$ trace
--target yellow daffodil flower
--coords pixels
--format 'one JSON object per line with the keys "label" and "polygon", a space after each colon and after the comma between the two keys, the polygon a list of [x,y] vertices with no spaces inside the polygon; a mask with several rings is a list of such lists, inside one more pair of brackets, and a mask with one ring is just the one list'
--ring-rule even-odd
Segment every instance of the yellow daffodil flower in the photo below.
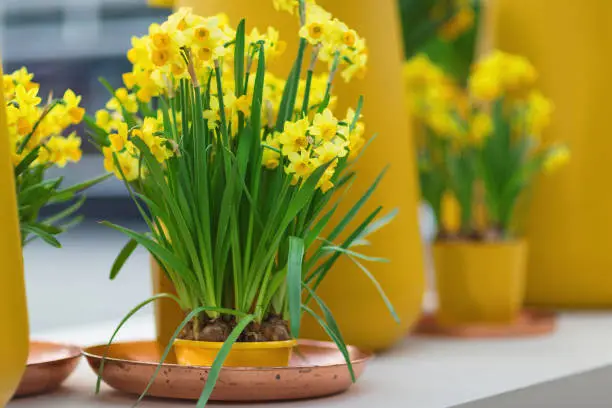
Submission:
{"label": "yellow daffodil flower", "polygon": [[284,155],[290,155],[288,154],[299,152],[306,148],[309,144],[307,134],[309,123],[305,118],[296,122],[286,122],[284,128],[283,133],[280,135],[279,140],[282,145],[282,151]]}
{"label": "yellow daffodil flower", "polygon": [[322,140],[323,141],[330,141],[342,130],[338,125],[338,121],[333,115],[330,109],[326,109],[323,113],[319,113],[315,115],[312,125],[309,130],[310,134],[314,137],[316,142],[318,143]]}
{"label": "yellow daffodil flower", "polygon": [[125,146],[128,141],[128,129],[126,123],[119,123],[116,132],[109,134],[109,140],[111,144],[113,151],[118,152],[122,151],[125,147]]}
{"label": "yellow daffodil flower", "polygon": [[275,169],[279,166],[280,154],[279,152],[280,148],[280,143],[279,139],[280,133],[277,132],[273,135],[268,136],[264,143],[263,141],[262,164],[263,166],[271,170]]}
{"label": "yellow daffodil flower", "polygon": [[310,156],[310,152],[304,149],[299,152],[293,152],[288,155],[289,163],[286,169],[287,173],[291,174],[295,174],[297,177],[305,179],[311,174],[314,169],[312,165]]}

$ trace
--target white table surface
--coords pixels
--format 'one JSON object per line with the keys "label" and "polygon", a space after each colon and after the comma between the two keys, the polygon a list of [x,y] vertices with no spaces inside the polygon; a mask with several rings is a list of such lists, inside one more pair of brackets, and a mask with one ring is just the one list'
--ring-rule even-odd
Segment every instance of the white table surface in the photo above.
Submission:
{"label": "white table surface", "polygon": [[[612,363],[612,313],[576,313],[562,315],[559,320],[558,329],[554,335],[525,339],[503,340],[461,340],[423,337],[408,337],[393,349],[379,356],[371,362],[361,380],[346,393],[328,398],[309,401],[247,405],[253,407],[272,406],[276,408],[302,407],[341,408],[375,407],[381,404],[387,407],[443,408],[463,403]],[[93,395],[95,376],[83,359],[74,375],[70,377],[63,388],[54,394],[32,398],[16,400],[9,404],[8,408],[35,407],[64,408],[129,407],[134,403],[134,397],[117,392],[105,387],[99,396]],[[89,345],[105,342],[117,322],[108,322],[39,334],[38,339]],[[152,317],[148,315],[135,318],[126,326],[120,340],[130,340],[153,337]],[[191,403],[149,399],[142,403],[141,407],[183,407],[196,405]],[[245,405],[222,405],[227,408],[245,407]]]}

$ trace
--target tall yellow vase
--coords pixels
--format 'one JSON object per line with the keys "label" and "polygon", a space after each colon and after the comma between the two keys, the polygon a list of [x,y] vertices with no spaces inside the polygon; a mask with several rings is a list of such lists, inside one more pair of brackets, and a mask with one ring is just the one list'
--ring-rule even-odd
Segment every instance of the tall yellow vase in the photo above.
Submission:
{"label": "tall yellow vase", "polygon": [[[21,245],[12,165],[10,156],[8,134],[6,120],[5,102],[3,96],[2,81],[0,81],[0,259],[3,261],[0,276],[0,407],[4,407],[9,401],[17,387],[25,368],[28,352],[28,326]],[[0,63],[0,79],[2,75],[1,62]]]}
{"label": "tall yellow vase", "polygon": [[572,150],[572,161],[556,175],[542,177],[535,186],[527,227],[527,235],[530,247],[527,287],[527,302],[532,304],[567,307],[612,307],[612,191],[610,185],[612,142],[610,120],[612,87],[610,42],[612,38],[612,1],[606,0],[499,0],[498,45],[502,50],[525,55],[534,63],[540,74],[539,85],[543,92],[553,100],[556,108],[547,138],[567,142]]}
{"label": "tall yellow vase", "polygon": [[[345,85],[340,78],[336,85],[336,92],[340,97],[339,111],[355,105],[360,95],[365,95],[364,116],[368,131],[380,134],[357,166],[358,182],[343,202],[355,202],[384,167],[389,164],[390,168],[369,206],[364,209],[364,216],[378,205],[383,205],[388,211],[399,207],[400,212],[396,220],[372,237],[372,245],[367,252],[390,259],[392,263],[368,265],[385,290],[401,318],[399,325],[394,322],[374,287],[366,276],[347,259],[339,262],[320,288],[320,293],[336,317],[347,342],[374,349],[384,349],[403,337],[420,314],[424,282],[422,251],[417,222],[418,199],[413,148],[405,109],[401,72],[402,56],[400,42],[400,31],[395,0],[322,0],[318,2],[366,38],[370,54],[368,72],[365,79]],[[199,14],[227,13],[234,23],[245,16],[249,27],[274,25],[285,39],[297,38],[297,17],[273,10],[272,0],[177,0],[175,6],[191,6]],[[285,57],[272,67],[277,74],[287,76],[296,48],[289,48]],[[313,320],[305,319],[302,337],[328,339]]]}

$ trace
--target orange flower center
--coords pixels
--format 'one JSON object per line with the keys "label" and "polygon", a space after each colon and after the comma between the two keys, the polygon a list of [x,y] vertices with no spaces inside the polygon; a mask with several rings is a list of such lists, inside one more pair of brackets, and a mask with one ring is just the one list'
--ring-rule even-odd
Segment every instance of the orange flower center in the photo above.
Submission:
{"label": "orange flower center", "polygon": [[322,36],[323,32],[323,28],[321,24],[317,23],[312,23],[309,28],[309,33],[311,37],[315,39],[319,39]]}

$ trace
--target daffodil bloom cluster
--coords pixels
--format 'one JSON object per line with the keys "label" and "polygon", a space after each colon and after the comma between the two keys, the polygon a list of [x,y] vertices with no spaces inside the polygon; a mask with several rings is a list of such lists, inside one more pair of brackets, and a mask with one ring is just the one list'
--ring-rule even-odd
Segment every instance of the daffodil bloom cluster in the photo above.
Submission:
{"label": "daffodil bloom cluster", "polygon": [[410,105],[410,112],[435,132],[438,136],[457,140],[465,136],[466,130],[459,119],[465,119],[467,100],[464,93],[457,86],[439,67],[434,64],[422,53],[407,62],[404,67],[404,74]]}
{"label": "daffodil bloom cluster", "polygon": [[[159,111],[153,124],[152,112],[142,112],[142,106],[149,106],[154,98],[162,96],[172,98],[179,90],[182,81],[187,81],[197,87],[213,84],[202,114],[210,131],[220,133],[225,117],[231,138],[236,138],[241,118],[250,116],[256,79],[254,75],[248,75],[247,92],[236,90],[232,44],[236,33],[223,14],[206,18],[195,15],[189,8],[181,8],[164,23],[151,25],[148,35],[132,39],[132,47],[126,54],[133,65],[132,71],[122,75],[125,86],[115,90],[105,108],[95,114],[95,125],[109,136],[102,148],[106,170],[130,182],[147,175],[137,166],[141,157],[130,141],[134,132],[145,141],[161,163],[173,155],[174,148],[168,138],[162,137],[163,113]],[[364,143],[364,124],[351,117],[337,119],[332,112],[338,98],[331,93],[332,73],[315,74],[311,71],[307,79],[299,79],[296,94],[296,103],[290,116],[296,119],[287,121],[282,129],[275,129],[287,80],[278,78],[270,72],[265,73],[263,85],[262,120],[265,128],[261,135],[262,141],[268,147],[262,151],[262,166],[273,169],[286,160],[285,171],[292,175],[294,184],[305,180],[314,169],[335,158],[355,158]],[[349,63],[349,53],[365,51],[365,42],[344,24],[330,15],[312,0],[306,3],[305,23],[299,34],[306,36],[316,49],[317,58],[325,61],[342,60],[347,65],[344,76],[352,68],[356,74],[355,64]],[[257,64],[261,48],[266,61],[281,56],[287,44],[280,39],[278,31],[270,26],[264,33],[253,27],[245,36],[246,68],[251,73]],[[322,191],[330,190],[336,164],[331,164],[319,184]],[[317,42],[306,31],[319,21],[323,31]],[[223,96],[223,112],[215,83],[219,72]],[[133,126],[128,129],[125,119],[126,114],[133,116]],[[291,148],[300,141],[304,142],[303,149]],[[324,111],[316,112],[323,103],[328,107]],[[364,59],[359,69],[366,68]],[[355,111],[351,109],[348,114],[355,116]],[[177,121],[183,120],[179,113]]]}
{"label": "daffodil bloom cluster", "polygon": [[[411,113],[424,128],[420,136],[421,178],[423,192],[441,220],[443,216],[442,201],[451,193],[461,206],[463,232],[469,235],[474,227],[472,210],[475,185],[483,184],[492,226],[507,234],[517,197],[538,171],[552,172],[569,161],[569,149],[563,144],[543,143],[542,133],[550,122],[554,105],[533,86],[538,73],[526,58],[496,51],[474,64],[467,91],[463,90],[424,55],[416,56],[405,65],[405,73]],[[497,196],[501,190],[505,195]]]}
{"label": "daffodil bloom cluster", "polygon": [[304,1],[304,10],[299,11],[299,0],[272,0],[276,9],[286,11],[292,14],[301,14],[301,27],[299,31],[300,37],[306,40],[313,48],[313,54],[312,61],[320,60],[328,63],[330,74],[334,75],[337,70],[342,67],[341,75],[347,83],[355,77],[361,78],[365,75],[368,57],[368,52],[365,41],[357,32],[349,27],[343,22],[336,18],[313,0]]}
{"label": "daffodil bloom cluster", "polygon": [[[332,163],[326,170],[320,180],[318,185],[322,191],[326,192],[335,185],[331,182],[337,163],[336,159],[345,157],[354,158],[365,143],[363,122],[355,122],[355,111],[350,108],[344,120],[338,120],[328,108],[321,113],[317,113],[312,121],[307,118],[303,118],[293,122],[286,122],[282,132],[277,132],[269,136],[265,142],[270,148],[265,150],[262,164],[269,169],[274,169],[283,161],[287,163],[284,171],[293,176],[292,183],[295,184],[306,179],[312,174],[314,170],[328,163]],[[286,160],[280,160],[283,155]]]}
{"label": "daffodil bloom cluster", "polygon": [[[84,202],[84,196],[77,200],[77,194],[105,179],[107,175],[76,185],[64,187],[62,177],[48,178],[48,171],[53,167],[64,167],[70,162],[78,162],[82,157],[81,140],[70,128],[82,122],[86,111],[80,106],[81,98],[71,90],[66,90],[61,98],[55,99],[50,95],[45,100],[39,95],[40,85],[33,81],[34,75],[23,67],[13,73],[1,75],[2,82],[3,98],[6,103],[6,114],[11,156],[14,169],[15,186],[19,209],[19,219],[22,248],[38,238],[55,247],[62,247],[57,236],[79,221],[79,217],[73,217]],[[50,203],[63,204],[58,212],[42,217],[40,211]]]}
{"label": "daffodil bloom cluster", "polygon": [[104,167],[109,172],[114,172],[117,178],[124,179],[129,182],[137,180],[140,177],[145,175],[140,165],[141,156],[139,151],[133,144],[132,139],[136,137],[142,139],[147,146],[151,153],[159,163],[163,163],[174,154],[174,146],[172,142],[160,136],[162,125],[161,121],[156,118],[150,117],[145,117],[142,124],[129,129],[126,123],[120,122],[114,130],[113,128],[108,136],[110,144],[102,147],[102,152],[104,156]]}
{"label": "daffodil bloom cluster", "polygon": [[347,83],[354,77],[362,78],[365,74],[368,58],[368,53],[365,40],[343,22],[334,17],[323,8],[312,2],[306,5],[305,21],[299,32],[300,36],[308,41],[314,48],[314,58],[327,62],[332,75],[342,66],[341,76]]}
{"label": "daffodil bloom cluster", "polygon": [[532,64],[524,57],[510,54],[499,51],[494,52],[477,62],[473,68],[472,73],[469,79],[469,91],[471,96],[477,100],[485,102],[496,100],[503,96],[510,98],[525,98],[528,93],[532,90],[537,78],[537,72]]}
{"label": "daffodil bloom cluster", "polygon": [[13,161],[15,166],[32,151],[40,146],[36,164],[48,164],[63,167],[69,162],[78,162],[81,157],[81,140],[74,131],[67,136],[63,133],[71,126],[78,124],[82,121],[85,111],[80,105],[81,97],[76,95],[72,90],[67,90],[61,99],[44,103],[39,95],[39,84],[33,81],[33,75],[24,67],[10,74],[6,74],[2,76],[7,115],[8,132]]}

